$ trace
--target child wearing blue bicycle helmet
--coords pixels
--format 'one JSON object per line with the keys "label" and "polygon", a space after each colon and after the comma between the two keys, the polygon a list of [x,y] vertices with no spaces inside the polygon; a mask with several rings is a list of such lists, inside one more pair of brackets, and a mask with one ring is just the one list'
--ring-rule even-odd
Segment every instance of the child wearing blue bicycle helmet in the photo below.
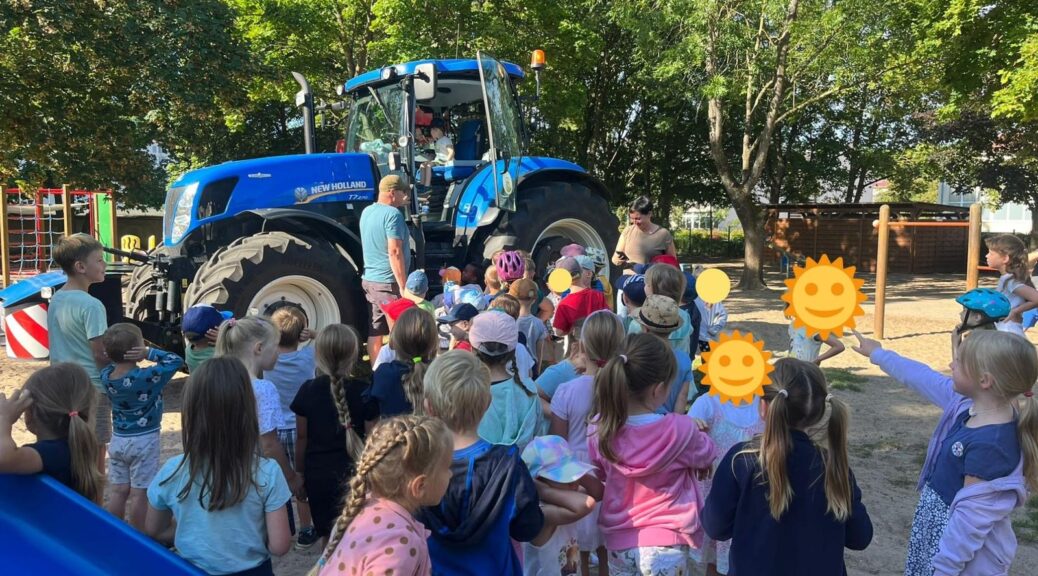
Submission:
{"label": "child wearing blue bicycle helmet", "polygon": [[996,329],[998,323],[1004,319],[1010,314],[1011,306],[1008,298],[998,290],[986,288],[979,288],[968,291],[956,298],[956,302],[963,306],[963,310],[960,315],[960,322],[952,333],[952,357],[956,358],[963,334],[975,329]]}

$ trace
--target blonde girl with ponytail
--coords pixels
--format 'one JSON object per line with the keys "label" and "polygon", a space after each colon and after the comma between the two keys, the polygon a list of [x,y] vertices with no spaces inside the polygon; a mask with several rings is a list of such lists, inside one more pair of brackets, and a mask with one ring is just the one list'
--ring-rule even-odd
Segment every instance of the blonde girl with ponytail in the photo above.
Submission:
{"label": "blonde girl with ponytail", "polygon": [[369,383],[354,376],[360,350],[360,338],[352,327],[341,324],[333,324],[320,331],[315,341],[315,359],[319,374],[316,378],[304,382],[290,406],[297,417],[297,441],[295,457],[295,469],[304,477],[304,487],[311,509],[315,531],[326,543],[333,525],[340,512],[346,491],[346,482],[353,473],[362,451],[367,430],[374,424],[377,414],[367,413],[363,395]]}
{"label": "blonde girl with ponytail", "polygon": [[1034,397],[1034,386],[1038,376],[1038,355],[1033,344],[1023,337],[1004,331],[972,331],[960,345],[950,365],[951,377],[882,348],[879,342],[856,335],[859,343],[853,349],[944,411],[931,438],[918,485],[920,495],[910,533],[905,574],[911,576],[922,574],[1008,574],[1015,554],[1017,542],[1010,517],[1014,509],[1025,504],[1028,491],[1038,490],[1038,405]]}
{"label": "blonde girl with ponytail", "polygon": [[275,385],[270,381],[262,378],[263,371],[273,369],[277,363],[278,355],[279,332],[268,318],[258,316],[251,316],[239,320],[232,318],[222,323],[218,330],[215,357],[235,357],[245,366],[250,376],[256,405],[262,455],[275,460],[281,468],[290,489],[297,498],[303,501],[303,478],[291,468],[286,451],[280,441],[277,432],[284,424],[279,395]]}
{"label": "blonde girl with ponytail", "polygon": [[1006,296],[1010,303],[1011,309],[1009,316],[995,325],[998,330],[1010,332],[1023,336],[1022,314],[1038,306],[1038,293],[1031,279],[1026,246],[1016,235],[1005,234],[987,238],[985,242],[989,250],[986,259],[988,266],[996,269],[1000,274],[997,290]]}
{"label": "blonde girl with ponytail", "polygon": [[[33,474],[43,472],[69,487],[96,504],[102,505],[104,478],[96,466],[101,448],[95,436],[92,418],[96,401],[95,390],[86,371],[75,363],[59,363],[37,371],[29,377],[22,389],[14,392],[10,398],[0,393],[0,474]],[[37,442],[19,447],[12,438],[12,426],[24,414],[26,428],[37,437]]]}
{"label": "blonde girl with ponytail", "polygon": [[697,475],[708,473],[713,459],[714,443],[686,415],[656,413],[665,401],[676,370],[674,354],[665,341],[652,334],[633,334],[628,336],[621,350],[607,360],[595,376],[589,443],[590,462],[599,470],[598,477],[604,480],[604,496],[600,504],[599,523],[607,550],[610,573],[674,576],[691,573],[690,549],[702,542],[700,519],[702,500],[696,480]]}
{"label": "blonde girl with ponytail", "polygon": [[413,516],[420,507],[438,505],[450,483],[453,446],[451,433],[443,422],[433,417],[408,415],[396,417],[383,421],[372,431],[349,486],[349,494],[341,514],[335,522],[331,537],[311,576],[367,574],[431,574],[431,564],[426,540],[430,532]]}
{"label": "blonde girl with ponytail", "polygon": [[379,417],[386,418],[401,414],[424,414],[423,378],[427,369],[439,350],[439,336],[433,316],[418,307],[411,307],[400,314],[393,327],[390,337],[395,355],[394,361],[382,364],[375,370],[370,395],[372,409],[376,409]]}
{"label": "blonde girl with ponytail", "polygon": [[[871,541],[873,528],[848,463],[847,434],[849,413],[844,403],[830,393],[821,369],[813,363],[785,357],[776,362],[771,384],[765,386],[759,409],[764,423],[764,433],[749,441],[735,444],[718,464],[702,516],[707,535],[716,542],[730,539],[729,572],[773,576],[792,574],[845,574],[843,549],[863,550]],[[823,448],[812,440],[808,430],[825,419],[828,413],[825,435],[827,447]]]}

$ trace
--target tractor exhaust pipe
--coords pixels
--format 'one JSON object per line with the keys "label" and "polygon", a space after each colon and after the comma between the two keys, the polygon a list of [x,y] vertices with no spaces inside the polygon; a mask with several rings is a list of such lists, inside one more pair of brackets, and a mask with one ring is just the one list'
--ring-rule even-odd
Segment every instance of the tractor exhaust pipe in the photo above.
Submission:
{"label": "tractor exhaust pipe", "polygon": [[294,78],[302,89],[296,94],[295,101],[296,106],[302,108],[303,118],[304,140],[304,147],[306,155],[315,153],[315,132],[314,105],[313,96],[309,84],[303,75],[297,72],[291,72]]}

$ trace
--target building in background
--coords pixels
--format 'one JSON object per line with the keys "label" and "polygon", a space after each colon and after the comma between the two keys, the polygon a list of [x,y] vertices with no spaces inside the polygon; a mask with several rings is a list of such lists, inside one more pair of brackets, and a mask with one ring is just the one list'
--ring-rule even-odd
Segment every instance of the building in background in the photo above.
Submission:
{"label": "building in background", "polygon": [[1031,211],[1025,204],[1011,203],[1006,203],[993,212],[987,207],[990,200],[984,191],[980,189],[959,193],[946,183],[941,182],[938,187],[938,204],[967,207],[976,202],[981,202],[985,204],[982,220],[984,232],[1030,234],[1032,227],[1032,220]]}

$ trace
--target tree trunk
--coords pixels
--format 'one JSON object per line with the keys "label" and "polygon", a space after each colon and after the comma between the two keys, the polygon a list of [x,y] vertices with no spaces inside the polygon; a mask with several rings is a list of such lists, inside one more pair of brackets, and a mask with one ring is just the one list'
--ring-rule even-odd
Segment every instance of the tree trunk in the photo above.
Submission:
{"label": "tree trunk", "polygon": [[1031,218],[1032,226],[1030,236],[1030,248],[1038,247],[1038,207],[1034,206],[1030,206],[1031,214]]}
{"label": "tree trunk", "polygon": [[744,265],[738,287],[745,289],[761,289],[765,287],[763,276],[764,252],[764,221],[758,208],[753,201],[751,196],[747,195],[732,203],[744,230]]}
{"label": "tree trunk", "polygon": [[[772,40],[775,51],[775,69],[771,80],[759,94],[761,99],[770,91],[770,97],[762,125],[755,139],[747,138],[750,128],[745,123],[739,178],[734,177],[725,149],[724,136],[725,104],[721,95],[708,99],[708,108],[710,152],[722,184],[731,199],[744,231],[744,267],[738,287],[747,290],[758,290],[766,288],[763,279],[763,259],[764,241],[763,225],[753,194],[766,164],[774,130],[793,109],[781,114],[780,109],[784,100],[786,87],[786,70],[792,24],[796,21],[799,0],[788,0],[782,32]],[[707,23],[706,68],[707,77],[712,78],[719,74],[717,58],[718,36],[717,22],[712,19]],[[746,89],[746,109],[744,121],[748,122],[753,118],[757,100],[750,95],[757,91],[750,74]],[[765,17],[761,14],[761,29]],[[758,49],[762,35],[758,35]]]}

